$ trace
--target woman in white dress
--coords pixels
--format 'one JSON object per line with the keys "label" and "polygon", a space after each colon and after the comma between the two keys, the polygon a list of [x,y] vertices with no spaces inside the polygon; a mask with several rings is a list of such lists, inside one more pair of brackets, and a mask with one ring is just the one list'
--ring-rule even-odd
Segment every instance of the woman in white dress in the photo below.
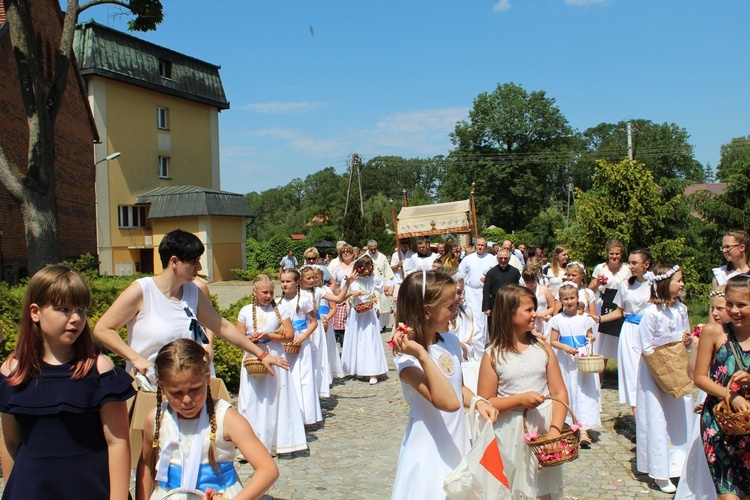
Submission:
{"label": "woman in white dress", "polygon": [[[691,393],[680,398],[673,398],[659,387],[647,367],[645,360],[641,358],[639,366],[637,388],[636,440],[637,450],[637,470],[648,475],[655,480],[657,486],[665,493],[675,493],[676,488],[669,478],[680,476],[689,447],[689,431],[693,423],[693,401]],[[657,266],[653,280],[655,292],[651,303],[644,311],[639,327],[640,340],[644,354],[650,354],[656,347],[682,340],[687,347],[691,341],[687,309],[678,299],[684,285],[679,266]]]}
{"label": "woman in white dress", "polygon": [[[378,383],[378,377],[387,373],[388,369],[383,342],[381,336],[381,327],[377,312],[376,301],[376,293],[383,293],[383,282],[374,270],[372,259],[366,255],[355,261],[353,273],[358,277],[352,281],[350,288],[352,306],[347,317],[346,332],[342,352],[342,366],[345,372],[356,377],[369,378],[369,382],[372,386]],[[358,307],[369,305],[369,309],[357,310]]]}
{"label": "woman in white dress", "polygon": [[478,378],[479,364],[484,354],[486,343],[486,337],[484,332],[478,328],[473,316],[473,311],[464,304],[464,297],[465,283],[462,274],[454,267],[443,271],[453,278],[456,288],[456,298],[458,305],[456,313],[449,324],[450,328],[448,332],[457,336],[462,350],[461,367],[464,383],[472,392],[476,392]]}
{"label": "woman in white dress", "polygon": [[727,232],[722,239],[721,249],[724,256],[727,261],[727,265],[712,269],[714,277],[712,283],[712,289],[716,289],[720,286],[726,285],[728,279],[738,274],[750,272],[750,236],[746,231],[739,229],[735,229]]}
{"label": "woman in white dress", "polygon": [[[628,265],[622,262],[624,246],[620,240],[612,239],[606,245],[605,250],[607,261],[596,266],[592,274],[592,278],[588,288],[596,294],[596,314],[601,316],[603,301],[606,295],[611,301],[622,282],[628,279],[631,275]],[[619,339],[619,324],[615,323],[604,329],[614,333],[599,332],[597,328],[593,329],[597,339],[594,344],[594,353],[602,355],[605,359],[605,366],[608,359],[613,359],[617,358]]]}
{"label": "woman in white dress", "polygon": [[618,385],[619,403],[624,404],[629,404],[634,415],[636,415],[636,400],[638,369],[642,351],[638,326],[641,320],[643,310],[650,304],[651,294],[651,287],[648,279],[651,275],[652,257],[646,249],[638,249],[631,252],[629,258],[629,269],[632,275],[628,280],[622,282],[614,299],[617,309],[609,313],[593,318],[600,323],[604,323],[624,317],[624,322],[620,333],[617,356],[618,370]]}
{"label": "woman in white dress", "polygon": [[[442,488],[445,477],[458,465],[469,448],[465,415],[462,407],[468,405],[474,394],[463,386],[460,365],[463,354],[457,336],[439,334],[448,330],[450,321],[457,307],[454,281],[446,275],[431,270],[409,274],[400,288],[397,320],[400,326],[393,334],[395,362],[404,396],[409,406],[409,418],[399,454],[398,465],[392,496],[393,500],[432,500],[446,497]],[[485,401],[479,401],[476,406],[483,419],[495,422],[498,413]]]}
{"label": "woman in white dress", "polygon": [[[291,375],[287,371],[277,370],[276,376],[251,377],[243,364],[241,371],[238,404],[238,409],[251,425],[257,436],[273,456],[279,453],[290,453],[308,448],[304,428],[304,417],[298,402],[295,386],[291,382]],[[288,313],[279,310],[274,300],[274,283],[270,276],[262,274],[256,277],[253,287],[253,299],[252,304],[244,306],[238,315],[237,328],[247,333],[250,339],[265,348],[271,353],[278,356],[284,356],[283,343],[293,340],[292,324]]]}

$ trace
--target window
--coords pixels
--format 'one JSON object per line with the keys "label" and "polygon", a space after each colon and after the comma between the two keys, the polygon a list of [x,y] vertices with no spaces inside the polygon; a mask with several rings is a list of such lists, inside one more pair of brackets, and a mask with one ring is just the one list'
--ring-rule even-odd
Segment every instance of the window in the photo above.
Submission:
{"label": "window", "polygon": [[168,110],[165,108],[157,107],[157,127],[160,129],[169,129],[168,122]]}
{"label": "window", "polygon": [[165,156],[158,156],[158,174],[160,178],[169,178],[169,168],[170,158]]}
{"label": "window", "polygon": [[171,79],[172,77],[172,62],[160,59],[159,62],[159,72],[160,76],[164,78]]}
{"label": "window", "polygon": [[118,226],[121,228],[143,228],[147,227],[146,214],[146,206],[136,206],[120,205],[118,208]]}

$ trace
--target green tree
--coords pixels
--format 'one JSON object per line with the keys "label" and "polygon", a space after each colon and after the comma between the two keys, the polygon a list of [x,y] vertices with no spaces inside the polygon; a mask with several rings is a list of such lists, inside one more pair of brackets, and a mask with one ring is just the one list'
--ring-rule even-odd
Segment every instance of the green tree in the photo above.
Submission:
{"label": "green tree", "polygon": [[401,199],[403,189],[410,193],[418,189],[425,193],[430,202],[434,202],[437,198],[437,189],[440,183],[439,174],[443,157],[439,156],[428,159],[413,158],[409,159],[393,156],[378,156],[368,161],[363,169],[363,195],[365,200],[379,193],[390,199]]}
{"label": "green tree", "polygon": [[730,143],[722,145],[720,149],[720,160],[717,166],[716,177],[721,182],[727,182],[731,175],[743,169],[743,165],[739,164],[735,169],[735,164],[740,160],[747,160],[750,156],[750,136],[731,138]]}
{"label": "green tree", "polygon": [[7,155],[5,141],[0,138],[0,182],[21,209],[24,222],[30,273],[36,272],[47,264],[61,262],[61,248],[57,222],[54,161],[55,155],[55,131],[57,118],[63,103],[72,63],[72,48],[76,23],[80,14],[85,10],[96,5],[116,4],[130,11],[136,17],[128,23],[131,30],[145,31],[154,30],[163,18],[161,1],[157,0],[91,0],[81,5],[78,0],[67,0],[51,83],[47,83],[41,70],[42,62],[38,60],[41,48],[37,47],[36,28],[32,13],[32,2],[21,0],[3,0],[12,48],[19,76],[21,95],[26,115],[29,132],[26,165],[17,164]]}
{"label": "green tree", "polygon": [[466,198],[473,182],[477,183],[477,206],[481,207],[480,222],[495,224],[511,230],[521,228],[563,194],[562,187],[568,182],[570,165],[580,145],[580,140],[552,98],[543,91],[528,92],[519,85],[509,83],[500,85],[491,93],[482,93],[475,99],[467,121],[458,122],[451,136],[455,148],[443,168],[443,182],[438,191],[442,202]]}
{"label": "green tree", "polygon": [[651,172],[641,163],[624,160],[616,164],[598,161],[595,168],[592,190],[585,192],[577,189],[577,221],[565,230],[558,230],[558,237],[561,243],[569,247],[576,258],[582,260],[590,266],[604,259],[604,248],[607,241],[614,238],[621,240],[627,249],[650,248],[657,262],[675,262],[683,267],[687,283],[696,283],[698,279],[695,263],[696,255],[685,236],[690,223],[689,205],[679,189],[672,185],[667,191],[656,183]]}
{"label": "green tree", "polygon": [[[646,119],[631,120],[634,160],[644,164],[659,184],[664,179],[678,178],[694,182],[705,182],[711,175],[694,158],[694,148],[689,142],[690,137],[686,130],[673,123],[658,124]],[[573,167],[572,178],[575,185],[585,191],[591,187],[597,159],[616,163],[628,158],[627,122],[623,121],[617,123],[602,123],[583,132],[584,144],[585,148]]]}

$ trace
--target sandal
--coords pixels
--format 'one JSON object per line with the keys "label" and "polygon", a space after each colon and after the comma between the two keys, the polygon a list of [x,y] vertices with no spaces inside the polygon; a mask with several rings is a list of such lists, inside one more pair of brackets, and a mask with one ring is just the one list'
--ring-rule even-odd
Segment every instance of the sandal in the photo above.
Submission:
{"label": "sandal", "polygon": [[580,444],[581,448],[588,449],[589,449],[592,442],[590,437],[587,431],[582,429],[580,439]]}

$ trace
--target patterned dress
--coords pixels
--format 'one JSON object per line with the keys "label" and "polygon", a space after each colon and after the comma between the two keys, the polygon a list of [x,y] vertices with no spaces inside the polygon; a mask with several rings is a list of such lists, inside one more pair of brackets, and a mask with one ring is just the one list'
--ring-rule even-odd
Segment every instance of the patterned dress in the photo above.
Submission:
{"label": "patterned dress", "polygon": [[[723,433],[715,419],[713,411],[714,407],[720,401],[716,396],[708,395],[706,399],[701,417],[701,433],[709,469],[713,478],[715,487],[718,494],[733,494],[741,497],[750,495],[750,435],[740,436],[728,436]],[[750,366],[750,351],[743,351],[735,338],[731,324],[724,324],[728,340],[715,354],[709,370],[709,377],[724,388],[732,375],[738,370]],[[738,363],[728,342],[733,342],[738,353],[743,359]]]}

